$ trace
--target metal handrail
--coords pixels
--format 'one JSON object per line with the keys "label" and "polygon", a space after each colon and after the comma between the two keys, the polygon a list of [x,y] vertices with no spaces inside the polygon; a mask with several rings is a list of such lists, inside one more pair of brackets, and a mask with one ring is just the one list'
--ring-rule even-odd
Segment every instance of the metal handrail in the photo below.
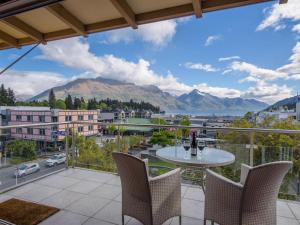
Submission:
{"label": "metal handrail", "polygon": [[109,126],[113,125],[117,127],[146,127],[155,129],[162,128],[187,129],[199,129],[215,131],[228,132],[244,132],[253,133],[257,132],[264,133],[290,134],[300,134],[300,130],[296,130],[276,129],[254,128],[247,128],[225,127],[221,127],[199,126],[193,126],[171,125],[165,125],[149,124],[145,124],[123,123],[105,123],[101,122],[79,121],[70,121],[68,122],[62,122],[42,123],[24,124],[14,125],[0,126],[0,130],[2,130],[14,128],[35,127],[39,127],[55,125],[65,125],[69,124],[73,125],[77,124],[90,125],[97,125],[106,127]]}

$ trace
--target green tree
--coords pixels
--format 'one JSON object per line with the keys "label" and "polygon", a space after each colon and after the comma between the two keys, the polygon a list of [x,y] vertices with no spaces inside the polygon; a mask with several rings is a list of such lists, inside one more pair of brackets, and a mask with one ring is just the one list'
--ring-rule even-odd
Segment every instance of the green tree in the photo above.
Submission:
{"label": "green tree", "polygon": [[150,143],[153,144],[158,144],[162,146],[173,145],[175,144],[176,135],[175,132],[164,130],[162,130],[158,132],[153,132],[153,133],[150,139]]}
{"label": "green tree", "polygon": [[9,142],[8,142],[6,146],[7,150],[12,154],[13,158],[17,158],[23,160],[31,160],[36,159],[37,155],[36,148],[37,150],[36,144],[34,141],[24,140],[13,140]]}
{"label": "green tree", "polygon": [[65,100],[66,108],[69,109],[74,109],[73,100],[71,95],[69,93]]}
{"label": "green tree", "polygon": [[[188,116],[183,116],[180,122],[180,125],[185,126],[190,126],[190,124],[191,124]],[[181,131],[183,137],[187,137],[189,135],[190,131],[190,129],[186,128],[182,128]]]}
{"label": "green tree", "polygon": [[81,99],[76,97],[74,99],[74,109],[78,110],[79,109],[81,108]]}
{"label": "green tree", "polygon": [[53,89],[51,89],[49,93],[48,101],[49,103],[49,107],[52,109],[56,107],[56,99]]}
{"label": "green tree", "polygon": [[154,118],[152,119],[151,120],[152,125],[153,124],[162,125],[166,125],[167,123],[164,119],[158,118]]}
{"label": "green tree", "polygon": [[66,106],[65,101],[64,101],[60,99],[59,98],[56,102],[56,108],[61,109],[66,109]]}

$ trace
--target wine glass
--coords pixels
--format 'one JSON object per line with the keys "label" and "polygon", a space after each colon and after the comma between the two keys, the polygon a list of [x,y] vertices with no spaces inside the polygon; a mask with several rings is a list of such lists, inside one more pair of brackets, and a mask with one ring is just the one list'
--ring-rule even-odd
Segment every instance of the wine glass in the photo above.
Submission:
{"label": "wine glass", "polygon": [[200,152],[201,155],[202,153],[203,149],[204,151],[205,145],[203,142],[199,141],[198,140],[197,146]]}
{"label": "wine glass", "polygon": [[186,140],[183,142],[183,146],[186,152],[187,151],[190,149],[190,141]]}

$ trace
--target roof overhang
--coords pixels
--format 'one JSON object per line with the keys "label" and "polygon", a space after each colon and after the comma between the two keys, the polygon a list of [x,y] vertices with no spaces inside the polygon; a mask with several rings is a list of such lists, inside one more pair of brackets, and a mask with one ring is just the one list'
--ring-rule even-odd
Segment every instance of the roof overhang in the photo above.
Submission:
{"label": "roof overhang", "polygon": [[[41,42],[45,44],[49,41],[78,36],[86,36],[92,33],[106,31],[120,28],[131,27],[135,30],[139,25],[154,22],[186,16],[194,15],[198,18],[201,18],[203,13],[236,7],[265,2],[273,0],[150,0],[63,0],[0,0],[0,49],[14,48],[20,48],[21,46],[33,44]],[[280,0],[279,3],[286,3],[288,0]]]}

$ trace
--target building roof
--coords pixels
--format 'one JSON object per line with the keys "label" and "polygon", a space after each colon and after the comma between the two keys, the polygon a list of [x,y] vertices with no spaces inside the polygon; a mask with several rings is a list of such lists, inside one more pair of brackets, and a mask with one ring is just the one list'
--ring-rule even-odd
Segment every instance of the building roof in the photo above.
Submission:
{"label": "building roof", "polygon": [[28,111],[49,111],[50,109],[50,107],[43,107],[27,106],[0,106],[0,111],[7,110],[13,110]]}
{"label": "building roof", "polygon": [[[0,49],[4,49],[23,46],[41,42],[44,43],[54,40],[77,36],[86,36],[92,33],[127,27],[138,28],[139,25],[178,17],[194,15],[198,18],[202,17],[202,13],[269,1],[272,0],[63,0],[5,0],[0,2]],[[286,3],[288,0],[280,0],[280,3]]]}

